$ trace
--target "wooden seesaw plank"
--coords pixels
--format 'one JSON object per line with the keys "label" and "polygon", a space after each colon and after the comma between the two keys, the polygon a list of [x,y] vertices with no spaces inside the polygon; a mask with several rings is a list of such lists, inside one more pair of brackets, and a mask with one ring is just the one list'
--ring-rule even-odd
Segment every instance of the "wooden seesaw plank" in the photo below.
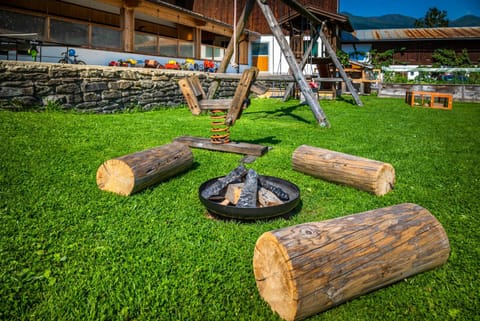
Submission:
{"label": "wooden seesaw plank", "polygon": [[218,151],[234,153],[247,155],[258,156],[262,156],[268,151],[268,147],[262,145],[239,142],[232,142],[221,144],[215,144],[211,142],[209,138],[196,137],[188,136],[182,136],[173,140],[175,141],[184,144],[190,147]]}

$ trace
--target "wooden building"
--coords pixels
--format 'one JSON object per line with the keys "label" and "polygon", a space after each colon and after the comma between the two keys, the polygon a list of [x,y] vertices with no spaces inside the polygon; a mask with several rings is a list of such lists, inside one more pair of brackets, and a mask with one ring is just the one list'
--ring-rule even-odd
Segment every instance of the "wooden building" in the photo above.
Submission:
{"label": "wooden building", "polygon": [[[0,55],[13,49],[25,53],[28,49],[30,41],[37,41],[46,47],[53,46],[67,46],[84,49],[92,49],[141,56],[156,57],[221,61],[229,41],[234,31],[233,25],[235,13],[238,18],[247,0],[226,1],[220,0],[72,0],[0,0]],[[262,37],[271,33],[267,23],[260,9],[255,5],[237,48],[237,62],[242,65],[255,64],[262,55],[273,57],[279,52],[262,49]],[[326,22],[324,31],[328,36],[334,48],[339,46],[341,29],[352,31],[347,18],[338,14],[338,0],[319,1],[309,0],[299,0],[302,4],[320,18]],[[292,9],[279,0],[271,0],[270,6],[288,36],[299,34],[307,36],[310,28],[307,22]],[[321,49],[317,55],[322,55]]]}
{"label": "wooden building", "polygon": [[459,53],[466,49],[473,64],[480,64],[480,27],[444,27],[442,28],[428,28],[394,29],[358,30],[351,33],[342,33],[342,50],[351,54],[360,53],[360,56],[373,49],[382,52],[391,49],[396,50],[393,57],[395,64],[408,65],[432,65],[432,53],[437,49],[452,49]]}

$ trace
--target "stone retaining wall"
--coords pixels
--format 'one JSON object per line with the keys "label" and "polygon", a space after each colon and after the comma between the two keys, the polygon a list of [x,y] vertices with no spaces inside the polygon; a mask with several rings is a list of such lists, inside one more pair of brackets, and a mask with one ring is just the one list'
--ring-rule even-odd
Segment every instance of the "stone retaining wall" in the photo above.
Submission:
{"label": "stone retaining wall", "polygon": [[[198,75],[206,92],[215,77],[208,73],[198,72],[140,68],[68,65],[32,62],[5,61],[0,61],[0,108],[16,110],[21,110],[39,107],[44,108],[52,103],[60,105],[64,108],[87,112],[110,113],[134,107],[149,110],[155,107],[172,107],[185,104],[183,96],[178,86],[177,80],[193,73]],[[233,96],[238,80],[234,79],[223,79],[217,93],[218,98],[225,98]]]}

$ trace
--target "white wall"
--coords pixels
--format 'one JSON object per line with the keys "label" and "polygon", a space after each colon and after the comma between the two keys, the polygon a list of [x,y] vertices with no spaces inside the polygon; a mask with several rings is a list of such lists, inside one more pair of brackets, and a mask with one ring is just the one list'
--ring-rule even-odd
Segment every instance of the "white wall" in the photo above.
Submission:
{"label": "white wall", "polygon": [[[280,46],[273,35],[265,35],[261,36],[259,41],[264,43],[268,43],[269,47],[269,62],[268,73],[277,74],[288,74],[289,66],[285,57],[281,50]],[[307,63],[304,69],[304,74],[310,74],[316,71],[316,66]],[[322,47],[322,43],[319,38],[318,43],[319,52]],[[287,42],[289,43],[289,37],[286,37]]]}

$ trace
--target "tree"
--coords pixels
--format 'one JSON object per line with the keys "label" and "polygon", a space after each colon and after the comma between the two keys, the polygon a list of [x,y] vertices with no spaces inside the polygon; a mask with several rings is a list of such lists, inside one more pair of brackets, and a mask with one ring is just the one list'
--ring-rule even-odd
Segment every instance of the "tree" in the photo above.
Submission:
{"label": "tree", "polygon": [[445,17],[447,17],[447,11],[443,10],[439,10],[438,8],[434,7],[430,8],[429,8],[425,15],[425,17],[421,19],[417,19],[414,24],[415,27],[418,28],[426,27],[429,28],[444,27],[448,27],[449,23],[449,20]]}
{"label": "tree", "polygon": [[461,53],[456,53],[454,49],[439,48],[434,51],[432,55],[432,61],[433,59],[432,67],[468,67],[472,66],[468,53],[467,49],[463,49]]}

